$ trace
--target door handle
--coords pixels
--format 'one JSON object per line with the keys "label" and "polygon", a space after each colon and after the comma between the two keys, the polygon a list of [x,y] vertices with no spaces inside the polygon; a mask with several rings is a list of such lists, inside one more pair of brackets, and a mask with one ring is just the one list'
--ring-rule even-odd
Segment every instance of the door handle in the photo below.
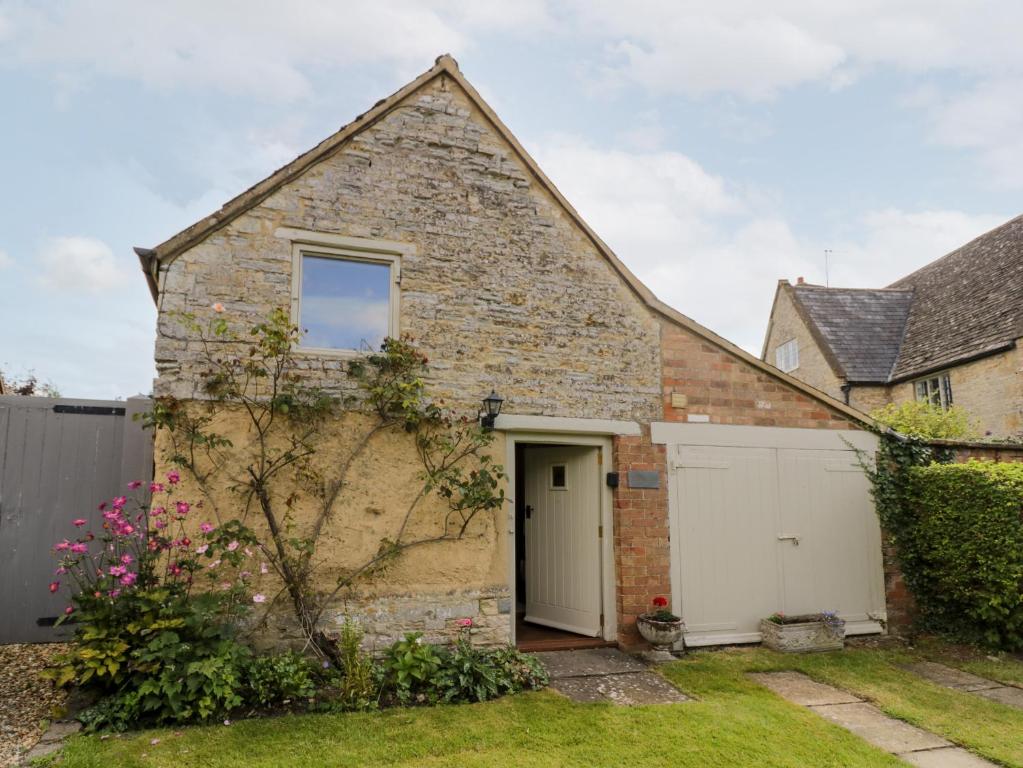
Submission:
{"label": "door handle", "polygon": [[780,541],[785,541],[787,540],[792,542],[794,546],[799,546],[800,542],[800,536],[796,535],[778,535],[777,538]]}
{"label": "door handle", "polygon": [[532,506],[526,504],[525,509],[525,515],[526,519],[530,519],[533,510]]}

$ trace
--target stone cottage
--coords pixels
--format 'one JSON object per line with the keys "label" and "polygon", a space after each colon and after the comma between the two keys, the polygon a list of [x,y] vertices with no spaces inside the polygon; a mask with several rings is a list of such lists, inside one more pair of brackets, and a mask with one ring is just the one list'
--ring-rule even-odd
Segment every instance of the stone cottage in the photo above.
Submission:
{"label": "stone cottage", "polygon": [[956,403],[971,414],[983,436],[1003,438],[1023,436],[1023,358],[1018,340],[1023,336],[1023,219],[1020,215],[883,289],[852,289],[779,281],[761,357],[805,382],[864,411],[914,399],[947,408]]}
{"label": "stone cottage", "polygon": [[[179,311],[208,319],[215,304],[243,324],[260,320],[273,307],[291,307],[292,319],[310,331],[296,351],[308,378],[332,387],[344,382],[346,362],[387,335],[410,334],[430,359],[430,392],[456,411],[474,416],[490,391],[503,397],[493,448],[508,474],[508,507],[471,538],[423,547],[408,556],[341,608],[363,616],[379,643],[412,628],[443,638],[461,616],[475,617],[486,641],[541,647],[578,643],[638,643],[634,620],[661,594],[687,619],[689,644],[757,641],[759,618],[775,611],[840,610],[855,633],[882,629],[885,606],[879,529],[851,445],[870,451],[875,445],[860,412],[750,355],[659,300],[629,271],[572,208],[447,55],[436,65],[312,149],[155,249],[136,249],[158,310],[155,393],[198,399],[199,340],[174,320]],[[400,513],[412,483],[403,436],[394,433],[367,452],[357,489],[324,553],[340,563],[373,526]]]}

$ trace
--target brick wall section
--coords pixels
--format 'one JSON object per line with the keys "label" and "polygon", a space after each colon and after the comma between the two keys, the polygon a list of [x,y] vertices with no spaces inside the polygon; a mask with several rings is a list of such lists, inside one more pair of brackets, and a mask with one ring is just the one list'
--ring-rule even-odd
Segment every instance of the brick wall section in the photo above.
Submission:
{"label": "brick wall section", "polygon": [[[641,437],[615,437],[616,470],[620,473],[621,483],[614,495],[614,545],[616,559],[617,587],[618,641],[625,646],[633,646],[642,642],[635,627],[636,616],[647,610],[653,597],[659,595],[670,596],[670,556],[668,534],[668,500],[665,446],[651,444],[648,428]],[[632,489],[628,487],[627,474],[629,470],[658,471],[661,480],[659,489]]]}
{"label": "brick wall section", "polygon": [[[823,404],[675,324],[664,321],[661,334],[664,417],[665,421],[686,421],[690,414],[707,415],[711,423],[759,426],[848,429],[856,427],[845,416],[831,411]],[[685,408],[673,408],[671,404],[672,393],[684,394],[688,400]]]}

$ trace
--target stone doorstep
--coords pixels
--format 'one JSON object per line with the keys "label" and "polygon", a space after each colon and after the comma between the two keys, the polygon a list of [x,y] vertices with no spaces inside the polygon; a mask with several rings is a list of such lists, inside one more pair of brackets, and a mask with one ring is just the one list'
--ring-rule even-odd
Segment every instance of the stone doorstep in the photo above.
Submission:
{"label": "stone doorstep", "polygon": [[691,700],[665,679],[650,670],[645,664],[615,648],[542,652],[534,654],[544,666],[551,678],[551,688],[577,703],[609,702],[621,706],[682,703]]}
{"label": "stone doorstep", "polygon": [[937,735],[884,714],[880,709],[843,690],[817,682],[799,672],[749,673],[750,678],[789,701],[806,707],[820,716],[846,729],[871,744],[919,768],[991,768],[993,764],[959,747]]}

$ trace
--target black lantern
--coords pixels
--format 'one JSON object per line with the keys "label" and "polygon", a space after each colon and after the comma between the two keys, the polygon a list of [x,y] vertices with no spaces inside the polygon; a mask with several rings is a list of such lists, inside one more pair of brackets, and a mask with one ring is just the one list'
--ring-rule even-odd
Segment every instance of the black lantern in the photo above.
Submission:
{"label": "black lantern", "polygon": [[493,429],[495,425],[495,421],[501,410],[503,400],[493,389],[490,394],[483,400],[483,406],[479,413],[481,426],[485,429]]}

